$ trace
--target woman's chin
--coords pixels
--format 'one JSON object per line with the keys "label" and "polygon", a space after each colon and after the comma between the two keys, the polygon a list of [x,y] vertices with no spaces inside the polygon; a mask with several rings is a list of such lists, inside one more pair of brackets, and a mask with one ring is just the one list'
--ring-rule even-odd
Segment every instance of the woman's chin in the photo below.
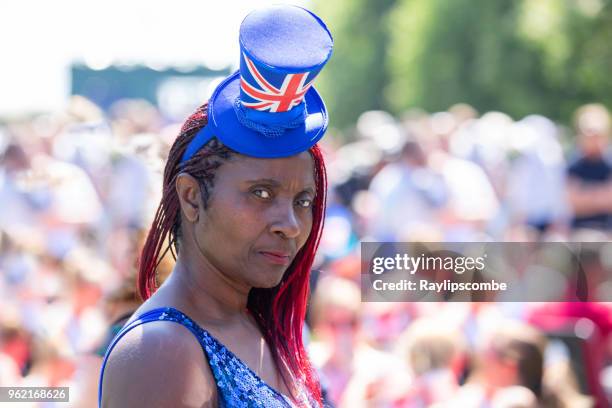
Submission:
{"label": "woman's chin", "polygon": [[269,272],[264,276],[257,280],[257,282],[253,282],[253,288],[268,289],[278,286],[281,282],[284,274],[284,270],[280,273],[275,273],[273,274]]}

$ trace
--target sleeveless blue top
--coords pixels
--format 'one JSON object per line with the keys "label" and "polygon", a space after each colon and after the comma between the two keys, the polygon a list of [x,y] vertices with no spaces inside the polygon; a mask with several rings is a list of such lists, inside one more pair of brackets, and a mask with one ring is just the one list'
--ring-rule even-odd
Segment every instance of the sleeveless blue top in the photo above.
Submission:
{"label": "sleeveless blue top", "polygon": [[[172,307],[164,307],[145,312],[136,319],[122,328],[110,344],[105,354],[100,375],[98,399],[98,406],[101,407],[102,389],[104,370],[109,356],[113,348],[123,336],[133,328],[145,323],[159,320],[176,322],[188,328],[197,338],[207,358],[217,386],[218,401],[221,408],[231,407],[260,408],[293,408],[297,406],[288,397],[278,392],[268,385],[242,361],[222,344],[185,314]],[[299,397],[300,406],[311,407],[306,394],[303,390]]]}

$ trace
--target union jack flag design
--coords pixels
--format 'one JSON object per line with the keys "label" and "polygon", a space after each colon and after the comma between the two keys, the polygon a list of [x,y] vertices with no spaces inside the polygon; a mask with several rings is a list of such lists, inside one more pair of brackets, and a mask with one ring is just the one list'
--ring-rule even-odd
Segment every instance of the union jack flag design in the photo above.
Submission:
{"label": "union jack flag design", "polygon": [[284,74],[276,72],[269,74],[264,74],[266,68],[259,68],[247,55],[243,53],[243,57],[241,71],[241,104],[246,107],[260,111],[279,112],[285,112],[290,110],[301,103],[306,93],[311,86],[318,72],[311,72]]}

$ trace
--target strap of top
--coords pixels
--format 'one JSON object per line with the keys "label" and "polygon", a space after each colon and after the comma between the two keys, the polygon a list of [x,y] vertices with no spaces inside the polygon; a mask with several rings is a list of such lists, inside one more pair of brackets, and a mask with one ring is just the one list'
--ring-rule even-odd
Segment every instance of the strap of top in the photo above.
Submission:
{"label": "strap of top", "polygon": [[105,367],[111,352],[120,339],[132,329],[142,324],[153,321],[158,321],[160,315],[168,308],[158,308],[145,312],[136,319],[123,327],[117,334],[111,342],[105,354],[101,368],[98,393],[98,407],[100,408],[102,400],[102,386]]}

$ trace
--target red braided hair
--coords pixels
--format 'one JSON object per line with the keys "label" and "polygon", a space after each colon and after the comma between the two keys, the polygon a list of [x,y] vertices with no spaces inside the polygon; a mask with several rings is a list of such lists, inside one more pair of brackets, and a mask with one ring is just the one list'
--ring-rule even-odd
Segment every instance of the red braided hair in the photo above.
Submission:
{"label": "red braided hair", "polygon": [[[313,222],[309,237],[285,273],[280,285],[267,289],[253,288],[249,294],[247,307],[257,322],[272,351],[275,362],[280,367],[280,359],[286,361],[296,380],[305,385],[313,398],[321,405],[321,394],[317,375],[311,365],[302,341],[302,329],[305,317],[309,292],[309,276],[323,228],[327,186],[326,171],[322,153],[316,144],[308,150],[313,159],[316,193],[313,203]],[[175,187],[176,178],[180,172],[185,171],[200,181],[204,206],[206,207],[214,181],[214,171],[235,152],[216,139],[211,140],[181,167],[180,161],[185,150],[198,131],[207,124],[207,103],[199,108],[187,120],[170,150],[164,171],[162,198],[144,245],[138,264],[138,289],[141,297],[146,300],[157,290],[156,271],[157,267],[169,250],[175,259],[179,249],[180,225],[180,210],[179,201]]]}

